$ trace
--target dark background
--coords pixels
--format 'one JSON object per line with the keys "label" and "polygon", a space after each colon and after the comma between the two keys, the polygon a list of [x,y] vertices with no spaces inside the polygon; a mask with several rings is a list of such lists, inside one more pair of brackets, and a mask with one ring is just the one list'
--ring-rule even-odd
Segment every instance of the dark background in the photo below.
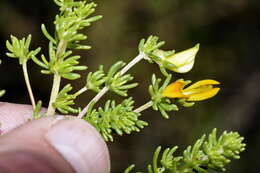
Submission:
{"label": "dark background", "polygon": [[[259,57],[260,49],[260,0],[254,0],[123,0],[108,0],[104,1],[98,0],[97,14],[102,14],[104,18],[86,30],[89,37],[87,42],[94,48],[89,51],[79,52],[82,56],[81,62],[88,65],[90,70],[95,70],[99,64],[104,64],[107,69],[111,64],[120,59],[128,62],[137,55],[137,45],[140,39],[152,34],[167,42],[163,49],[174,49],[178,51],[192,47],[197,43],[201,43],[201,48],[192,71],[184,75],[175,75],[175,80],[179,77],[195,81],[207,78],[216,79],[222,83],[222,91],[212,99],[198,103],[192,108],[183,108],[178,112],[174,112],[169,120],[163,119],[159,113],[149,110],[144,112],[143,119],[149,122],[149,126],[139,133],[135,133],[121,137],[115,137],[115,142],[108,144],[111,155],[113,173],[122,172],[130,163],[136,163],[139,170],[144,170],[146,165],[151,161],[153,152],[158,144],[164,147],[180,145],[180,152],[204,133],[209,133],[215,126],[219,131],[228,130],[239,131],[245,138],[247,145],[247,150],[241,154],[241,160],[236,160],[231,163],[226,172],[243,173],[247,172],[256,173],[260,170],[260,128],[259,124],[260,80]],[[0,88],[7,89],[7,94],[0,100],[18,103],[29,103],[29,100],[23,78],[21,68],[17,61],[6,57],[5,40],[9,39],[10,34],[20,37],[26,37],[30,32],[33,36],[33,48],[40,46],[46,54],[48,42],[41,33],[40,24],[45,23],[49,30],[53,30],[52,22],[58,8],[51,1],[15,0],[0,0],[0,56],[3,62],[0,68]],[[129,92],[136,100],[136,106],[140,105],[148,101],[149,97],[146,92],[152,72],[159,74],[157,66],[143,61],[130,72],[136,76],[135,80],[140,82],[139,87]],[[40,68],[29,62],[29,70],[32,86],[37,99],[43,100],[46,107],[52,82],[50,76],[46,76],[39,73]],[[84,106],[95,94],[89,93],[79,98],[79,105]],[[72,82],[76,89],[80,89],[84,84],[84,76],[83,79]],[[107,94],[105,99],[111,98],[113,95]]]}

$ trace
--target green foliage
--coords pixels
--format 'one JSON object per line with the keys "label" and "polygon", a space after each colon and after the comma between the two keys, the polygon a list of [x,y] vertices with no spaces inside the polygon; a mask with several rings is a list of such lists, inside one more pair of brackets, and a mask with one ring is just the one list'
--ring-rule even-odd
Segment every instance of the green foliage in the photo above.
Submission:
{"label": "green foliage", "polygon": [[[206,141],[206,135],[204,135],[199,139],[196,142],[193,146],[188,146],[184,151],[182,156],[175,156],[174,154],[178,147],[168,148],[164,150],[160,160],[161,166],[158,165],[159,155],[161,151],[161,147],[158,147],[154,153],[153,162],[151,165],[148,165],[148,173],[207,173],[211,170],[219,171],[223,171],[226,169],[224,168],[230,161],[230,159],[239,159],[239,154],[244,151],[246,146],[243,142],[244,138],[240,136],[237,132],[223,132],[219,138],[216,137],[217,130],[215,128],[210,134]],[[134,165],[132,165],[126,169],[124,173],[130,173],[134,169]]]}
{"label": "green foliage", "polygon": [[68,114],[69,112],[73,113],[77,113],[80,112],[80,108],[77,109],[70,107],[75,104],[74,101],[74,100],[76,97],[75,95],[67,93],[69,92],[74,88],[70,85],[72,84],[68,84],[60,91],[56,100],[53,104],[53,106],[59,110],[61,112],[65,114]]}
{"label": "green foliage", "polygon": [[134,106],[133,108],[134,101],[131,99],[133,98],[129,98],[125,100],[120,104],[116,105],[115,101],[108,100],[103,108],[100,107],[98,110],[94,109],[93,110],[89,109],[87,116],[84,119],[94,126],[101,134],[106,141],[113,141],[113,138],[112,133],[115,132],[119,135],[123,135],[123,133],[129,134],[133,131],[135,131],[139,132],[141,128],[143,128],[148,125],[147,123],[139,119],[140,114],[136,112],[133,111]]}
{"label": "green foliage", "polygon": [[140,53],[144,53],[149,56],[150,55],[152,55],[153,51],[157,50],[159,48],[166,43],[163,41],[158,42],[159,38],[156,36],[149,36],[148,39],[142,39],[139,44],[138,48]]}
{"label": "green foliage", "polygon": [[178,99],[177,102],[178,103],[184,107],[190,107],[194,105],[196,103],[192,102],[187,102],[186,99]]}
{"label": "green foliage", "polygon": [[58,74],[62,77],[70,80],[74,80],[80,78],[79,74],[73,71],[84,70],[87,68],[86,66],[78,65],[79,63],[80,56],[76,55],[72,55],[72,51],[66,49],[90,49],[90,46],[84,45],[79,42],[88,38],[84,33],[80,33],[81,30],[88,26],[93,22],[100,20],[101,16],[88,17],[95,11],[96,4],[92,2],[87,3],[87,1],[61,0],[55,0],[55,2],[60,8],[60,14],[56,15],[54,23],[55,25],[55,37],[52,37],[48,32],[44,24],[42,26],[42,31],[46,37],[50,41],[49,46],[49,62],[44,55],[41,56],[41,60],[33,58],[34,62],[45,69],[41,71],[44,74]]}
{"label": "green foliage", "polygon": [[38,119],[42,117],[42,115],[40,115],[40,111],[42,107],[42,101],[38,101],[36,106],[33,112],[33,119],[37,120]]}
{"label": "green foliage", "polygon": [[106,79],[106,83],[105,83],[108,88],[112,91],[119,95],[123,96],[127,96],[127,92],[129,88],[130,89],[135,87],[139,84],[136,83],[126,84],[128,82],[132,80],[133,80],[133,78],[130,74],[122,75],[121,74],[120,69],[125,66],[125,63],[121,61],[118,61],[118,62],[111,66],[111,67],[108,72]]}
{"label": "green foliage", "polygon": [[21,65],[27,62],[29,59],[34,57],[40,52],[41,48],[37,48],[37,49],[31,51],[29,50],[32,37],[30,34],[26,39],[24,38],[23,38],[20,40],[18,40],[15,36],[11,36],[11,44],[7,39],[6,44],[7,49],[11,52],[6,53],[7,56],[13,58],[18,58],[19,60],[19,64]]}
{"label": "green foliage", "polygon": [[175,50],[167,51],[165,51],[158,49],[154,51],[153,54],[150,55],[150,58],[154,61],[160,65],[160,67],[171,68],[175,67],[175,65],[167,61],[166,62],[164,57],[169,57],[173,55],[174,53],[175,55]]}
{"label": "green foliage", "polygon": [[106,76],[103,69],[103,65],[100,65],[98,70],[97,71],[93,73],[94,72],[89,72],[86,78],[86,88],[92,90],[96,92],[99,92],[100,90],[100,86],[102,86],[106,81]]}
{"label": "green foliage", "polygon": [[86,78],[86,88],[92,90],[96,92],[100,92],[100,87],[106,87],[110,90],[121,96],[127,96],[127,91],[132,88],[136,87],[139,84],[135,83],[128,84],[128,82],[134,79],[134,77],[129,74],[123,75],[122,75],[120,70],[125,66],[125,63],[121,61],[118,61],[110,67],[107,74],[106,75],[103,69],[103,65],[99,66],[99,69],[95,72],[89,72]]}
{"label": "green foliage", "polygon": [[81,30],[86,27],[91,25],[91,23],[96,21],[100,19],[101,17],[102,16],[98,16],[88,17],[95,12],[95,8],[97,5],[93,2],[82,1],[66,0],[56,0],[54,1],[59,7],[60,5],[60,15],[55,16],[55,23],[54,21],[56,32],[55,36],[56,36],[55,40],[63,40],[67,42],[68,44],[68,48],[79,49],[88,49],[91,47],[83,45],[82,45],[77,42],[87,39],[87,37],[84,33],[80,33],[77,31]]}
{"label": "green foliage", "polygon": [[[80,75],[76,73],[73,72],[76,70],[84,70],[87,68],[86,66],[78,65],[79,63],[80,56],[71,56],[72,52],[73,51],[69,51],[63,52],[58,56],[58,48],[55,47],[51,41],[49,44],[49,60],[48,62],[44,55],[41,56],[42,61],[41,61],[34,57],[35,58],[32,58],[36,64],[40,65],[40,66],[45,69],[40,71],[44,74],[58,74],[64,78],[66,79],[73,80],[80,78]],[[63,42],[61,42],[61,44],[66,44]]]}
{"label": "green foliage", "polygon": [[74,104],[74,96],[64,93],[59,95],[59,90],[61,78],[72,80],[80,78],[80,74],[76,73],[75,71],[85,70],[88,68],[83,65],[78,65],[79,63],[80,56],[71,54],[74,53],[70,50],[81,49],[90,49],[91,47],[80,42],[87,39],[86,34],[79,32],[83,29],[91,25],[92,22],[99,20],[102,16],[90,16],[95,10],[96,4],[92,2],[83,1],[65,0],[53,0],[60,8],[60,13],[56,15],[54,23],[55,25],[55,32],[53,37],[48,31],[43,23],[41,27],[42,31],[45,36],[49,41],[49,50],[48,59],[42,54],[41,59],[34,57],[32,58],[35,63],[42,67],[41,73],[46,74],[54,74],[54,79],[48,108],[47,113],[48,116],[55,114],[55,110],[56,108],[63,113],[75,112],[73,113],[79,112],[79,110],[75,110],[70,106]]}
{"label": "green foliage", "polygon": [[[20,40],[15,37],[16,36],[11,36],[11,44],[7,39],[6,44],[7,49],[11,52],[7,52],[6,55],[12,58],[18,58],[19,60],[19,64],[22,65],[23,73],[29,96],[32,104],[33,108],[35,108],[35,102],[33,94],[31,87],[29,78],[27,70],[27,61],[32,58],[33,59],[34,59],[36,55],[40,52],[41,48],[37,48],[37,49],[31,51],[29,50],[32,37],[30,34],[27,38],[23,38]],[[4,93],[4,92],[5,91],[1,92]]]}
{"label": "green foliage", "polygon": [[156,111],[158,111],[158,109],[164,118],[169,118],[169,116],[167,112],[172,111],[177,111],[178,109],[178,108],[175,104],[171,103],[171,100],[167,98],[162,96],[162,93],[166,87],[170,82],[171,78],[171,75],[168,75],[165,80],[162,86],[160,86],[161,80],[160,78],[156,78],[156,77],[153,73],[152,78],[152,82],[150,86],[149,87],[149,92],[151,96],[151,99],[153,103],[152,108]]}
{"label": "green foliage", "polygon": [[[167,72],[166,68],[170,69],[178,68],[173,63],[166,61],[164,57],[172,56],[175,52],[174,51],[163,51],[158,49],[166,42],[160,40],[155,36],[151,36],[146,39],[141,40],[138,47],[139,54],[126,65],[123,61],[119,61],[112,65],[106,74],[103,69],[103,65],[100,65],[97,71],[88,73],[85,86],[76,93],[71,94],[73,87],[69,84],[65,85],[60,91],[60,86],[61,78],[72,80],[80,78],[80,74],[74,71],[86,70],[88,66],[79,65],[80,56],[73,55],[73,51],[79,49],[89,50],[91,47],[82,43],[87,37],[86,33],[81,32],[82,30],[101,18],[101,16],[91,16],[95,10],[96,4],[85,0],[53,0],[59,7],[60,12],[54,19],[55,32],[52,36],[43,23],[41,27],[43,33],[49,41],[48,57],[42,54],[40,58],[35,56],[39,53],[40,48],[33,50],[29,50],[31,41],[31,35],[20,40],[11,35],[11,42],[7,41],[6,46],[9,51],[6,56],[19,59],[19,63],[23,66],[25,80],[31,101],[34,108],[33,119],[38,119],[44,116],[50,116],[55,114],[55,109],[58,109],[62,114],[79,113],[79,117],[87,121],[97,129],[106,141],[114,141],[113,133],[120,135],[136,132],[148,125],[148,123],[139,119],[142,111],[150,107],[157,111],[159,111],[164,118],[169,118],[168,112],[179,110],[175,103],[177,103],[187,108],[195,104],[184,99],[170,99],[163,96],[163,92],[170,82],[172,75]],[[174,156],[178,147],[168,148],[163,152],[160,161],[160,166],[158,163],[161,147],[157,148],[154,155],[152,164],[148,166],[148,173],[207,173],[210,169],[223,171],[226,164],[229,163],[231,158],[238,159],[240,154],[245,148],[245,144],[242,143],[243,139],[238,133],[231,132],[229,133],[225,132],[217,139],[215,128],[206,140],[205,134],[192,146],[187,147],[181,156]],[[162,73],[166,78],[161,86],[162,79],[158,78],[153,73],[151,84],[148,89],[151,97],[150,101],[136,109],[133,106],[135,102],[131,97],[116,105],[115,101],[108,100],[103,107],[93,108],[97,101],[109,90],[121,96],[128,97],[128,90],[137,86],[137,83],[128,83],[135,78],[126,72],[142,59],[148,60],[151,63],[156,62],[159,66]],[[42,68],[41,73],[46,74],[54,74],[53,84],[47,113],[39,114],[43,103],[39,100],[36,105],[33,96],[27,72],[27,67],[26,62],[31,59]],[[80,108],[73,108],[76,97],[87,90],[91,90],[98,93],[81,112]],[[181,60],[186,59],[190,60],[191,53],[186,53],[181,55]],[[124,171],[130,173],[134,166],[132,165]],[[0,97],[4,94],[5,90],[0,90]],[[197,46],[193,53],[199,51]],[[170,70],[178,73],[178,70]],[[184,64],[180,63],[179,68]],[[190,81],[184,81],[188,84]],[[191,62],[193,67],[194,61]],[[191,58],[195,59],[195,55]]]}
{"label": "green foliage", "polygon": [[226,131],[221,135],[219,139],[217,139],[216,134],[217,132],[215,128],[212,133],[209,136],[208,141],[205,142],[203,146],[203,150],[208,157],[209,159],[209,165],[208,163],[209,168],[223,171],[225,170],[224,168],[225,164],[229,163],[230,159],[228,158],[238,159],[240,158],[239,153],[245,150],[245,146],[242,142],[244,138],[239,136],[240,135],[236,132],[232,132],[228,133]]}

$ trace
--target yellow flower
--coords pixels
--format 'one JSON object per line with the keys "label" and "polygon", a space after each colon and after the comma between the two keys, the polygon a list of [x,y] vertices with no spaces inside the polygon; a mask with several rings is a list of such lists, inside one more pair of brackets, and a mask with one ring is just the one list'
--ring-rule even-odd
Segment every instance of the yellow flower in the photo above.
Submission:
{"label": "yellow flower", "polygon": [[159,58],[157,61],[157,63],[161,65],[170,70],[174,71],[178,73],[185,73],[189,72],[192,68],[193,67],[196,55],[198,53],[199,49],[199,44],[198,44],[192,48],[182,51],[178,53],[171,52],[166,52],[162,50],[158,50],[153,53]]}
{"label": "yellow flower", "polygon": [[162,94],[164,97],[173,98],[183,98],[188,101],[199,101],[203,100],[208,99],[214,96],[219,92],[220,88],[214,88],[213,84],[214,85],[216,85],[221,84],[217,81],[213,80],[202,80],[195,83],[184,89],[185,83],[186,82],[182,80],[178,80],[167,86],[164,90]]}

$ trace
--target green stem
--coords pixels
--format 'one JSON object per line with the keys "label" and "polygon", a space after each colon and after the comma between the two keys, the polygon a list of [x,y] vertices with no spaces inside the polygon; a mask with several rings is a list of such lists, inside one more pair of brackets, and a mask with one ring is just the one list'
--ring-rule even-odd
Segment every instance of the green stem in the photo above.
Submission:
{"label": "green stem", "polygon": [[152,103],[154,102],[150,101],[148,102],[134,110],[134,112],[140,113],[141,112],[149,108],[154,104]]}
{"label": "green stem", "polygon": [[146,55],[143,53],[141,53],[137,56],[131,61],[120,71],[120,75],[123,75],[124,74],[131,68],[136,64],[142,60],[142,59],[146,58]]}
{"label": "green stem", "polygon": [[47,116],[51,116],[55,114],[55,108],[53,107],[53,103],[56,101],[59,91],[61,79],[61,76],[58,74],[54,74],[53,83],[51,94],[50,100],[49,103],[47,112]]}
{"label": "green stem", "polygon": [[65,51],[67,47],[67,42],[63,40],[60,40],[60,41],[57,48],[56,55],[57,61],[59,61],[60,55],[62,55]]}
{"label": "green stem", "polygon": [[[54,75],[53,80],[53,84],[51,94],[47,111],[47,116],[53,116],[55,113],[55,107],[53,107],[53,102],[54,104],[58,96],[60,87],[61,77],[58,73],[59,72],[55,72]],[[56,59],[57,57],[56,63],[59,63],[60,59],[60,57],[66,50],[67,45],[66,41],[62,40],[60,40],[60,41],[57,48],[56,53]]]}
{"label": "green stem", "polygon": [[[96,102],[100,100],[100,98],[110,89],[106,86],[88,103],[88,104],[79,114],[77,117],[79,118],[83,118],[87,112],[90,105],[94,102],[96,103]],[[139,55],[137,56],[124,67],[119,73],[121,76],[123,75],[131,68],[136,64],[142,60],[142,59],[146,58],[146,55],[143,53],[139,53],[141,54],[137,54]]]}
{"label": "green stem", "polygon": [[84,116],[87,112],[90,105],[94,102],[95,103],[100,100],[100,98],[110,89],[107,87],[105,87],[93,98],[83,110],[79,113],[78,118],[83,118]]}
{"label": "green stem", "polygon": [[74,94],[75,98],[76,97],[80,95],[88,90],[86,87],[84,87],[82,88],[75,93]]}
{"label": "green stem", "polygon": [[30,83],[30,82],[27,69],[27,62],[25,61],[22,65],[23,73],[24,77],[28,92],[31,102],[33,109],[37,108],[36,107],[34,96],[32,90]]}

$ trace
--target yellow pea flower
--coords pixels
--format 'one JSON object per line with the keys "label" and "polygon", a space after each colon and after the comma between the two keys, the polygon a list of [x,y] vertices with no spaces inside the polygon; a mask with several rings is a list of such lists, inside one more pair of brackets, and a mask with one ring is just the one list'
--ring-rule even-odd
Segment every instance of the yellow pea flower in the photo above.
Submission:
{"label": "yellow pea flower", "polygon": [[178,53],[174,53],[173,51],[166,52],[162,50],[158,50],[153,53],[159,58],[157,61],[158,64],[168,69],[178,73],[186,73],[190,71],[193,67],[196,55],[198,53],[199,49],[199,44],[197,44],[197,45],[189,49],[182,51]]}
{"label": "yellow pea flower", "polygon": [[176,81],[169,85],[165,88],[162,94],[164,97],[173,98],[183,98],[188,101],[200,101],[208,99],[214,96],[219,92],[220,88],[214,88],[213,84],[214,85],[216,85],[221,84],[217,81],[213,80],[208,79],[210,80],[202,80],[195,83],[184,89],[185,83],[185,81],[181,80]]}

